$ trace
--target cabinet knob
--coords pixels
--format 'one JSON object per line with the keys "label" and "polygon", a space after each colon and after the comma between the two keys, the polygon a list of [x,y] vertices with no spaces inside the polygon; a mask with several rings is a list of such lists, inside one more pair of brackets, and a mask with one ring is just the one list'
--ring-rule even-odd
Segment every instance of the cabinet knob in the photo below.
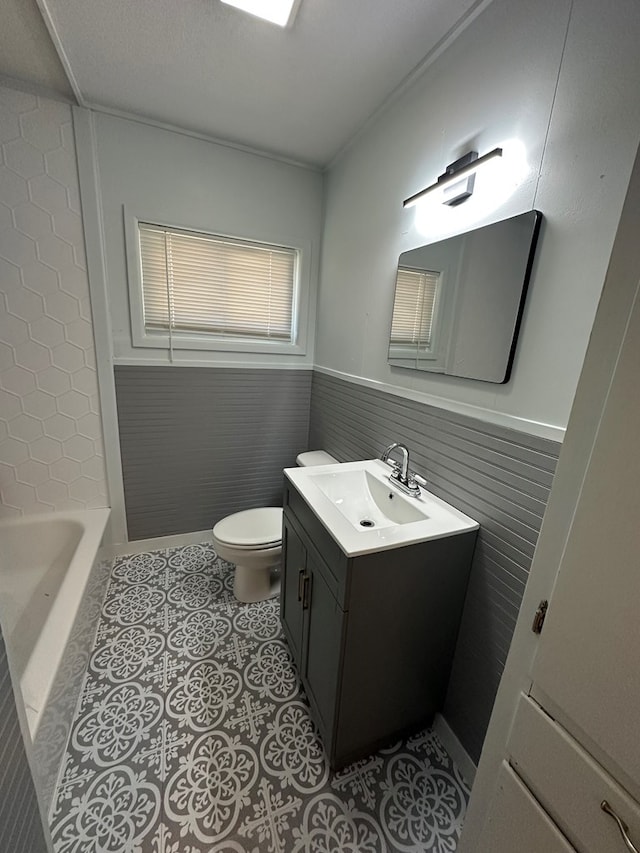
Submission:
{"label": "cabinet knob", "polygon": [[625,845],[631,853],[639,853],[638,848],[633,843],[629,835],[629,827],[617,814],[610,805],[607,800],[603,800],[600,805],[601,809],[615,821],[622,836]]}

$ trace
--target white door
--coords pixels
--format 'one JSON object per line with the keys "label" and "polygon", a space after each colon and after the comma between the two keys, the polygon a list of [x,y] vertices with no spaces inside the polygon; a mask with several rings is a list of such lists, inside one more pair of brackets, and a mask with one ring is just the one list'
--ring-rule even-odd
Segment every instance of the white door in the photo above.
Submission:
{"label": "white door", "polygon": [[516,853],[577,853],[536,801],[508,764],[502,763],[498,777],[495,796],[490,806],[481,836],[474,849],[474,853]]}
{"label": "white door", "polygon": [[574,517],[534,663],[532,695],[588,749],[636,798],[640,800],[640,301],[636,298]]}
{"label": "white door", "polygon": [[[531,575],[537,590],[549,596],[549,610],[531,662],[533,609],[531,595],[515,629],[519,645],[507,665],[504,693],[494,717],[501,730],[493,726],[491,747],[482,758],[461,843],[463,853],[476,853],[478,840],[494,845],[491,853],[512,853],[519,845],[502,845],[501,835],[492,836],[486,816],[510,808],[495,781],[500,775],[495,756],[509,757],[537,798],[581,853],[640,849],[640,575],[640,155],[634,167],[608,273],[549,503],[551,515],[544,521]],[[533,785],[532,762],[524,760],[522,744],[529,744],[530,754],[550,756],[548,737],[517,716],[512,732],[518,729],[518,738],[506,744],[517,700],[512,692],[515,684],[518,691],[530,688],[531,696],[564,731],[569,732],[578,753],[582,748],[597,761],[588,794],[573,782],[565,785],[572,809],[551,782],[564,775],[564,762],[554,754],[546,760]],[[591,837],[587,842],[573,826],[587,824],[580,816],[583,807],[590,820],[605,818],[608,842],[604,847]],[[615,804],[636,846],[623,839],[620,827],[601,805],[613,790],[618,791]],[[554,577],[556,583],[551,591],[546,584]]]}

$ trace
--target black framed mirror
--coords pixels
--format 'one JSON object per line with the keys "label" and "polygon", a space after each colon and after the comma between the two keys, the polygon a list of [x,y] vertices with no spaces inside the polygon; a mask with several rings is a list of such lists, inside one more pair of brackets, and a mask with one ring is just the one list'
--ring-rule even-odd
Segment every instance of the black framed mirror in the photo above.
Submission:
{"label": "black framed mirror", "polygon": [[497,383],[505,383],[509,379],[542,217],[540,211],[532,210],[510,218],[405,252],[399,257],[390,334],[388,360],[390,365]]}

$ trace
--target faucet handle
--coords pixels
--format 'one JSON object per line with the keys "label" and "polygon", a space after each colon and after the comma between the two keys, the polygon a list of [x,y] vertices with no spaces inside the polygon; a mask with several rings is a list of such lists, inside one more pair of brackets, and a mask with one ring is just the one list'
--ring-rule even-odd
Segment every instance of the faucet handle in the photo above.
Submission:
{"label": "faucet handle", "polygon": [[412,472],[411,479],[422,488],[426,488],[427,484],[427,480],[419,474]]}
{"label": "faucet handle", "polygon": [[394,461],[388,461],[386,464],[390,466],[391,472],[389,476],[391,480],[400,480],[401,470],[401,463]]}

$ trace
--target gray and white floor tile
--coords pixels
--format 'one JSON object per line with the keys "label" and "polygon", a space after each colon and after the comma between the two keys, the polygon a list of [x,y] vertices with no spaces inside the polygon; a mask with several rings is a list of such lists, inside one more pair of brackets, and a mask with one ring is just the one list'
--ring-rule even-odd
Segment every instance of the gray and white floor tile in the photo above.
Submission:
{"label": "gray and white floor tile", "polygon": [[456,848],[470,791],[434,733],[426,731],[337,772],[331,771],[281,631],[277,599],[243,606],[232,597],[233,569],[204,544],[121,558],[115,563],[56,795],[52,826],[56,853],[299,853],[394,853],[401,851],[452,853]]}

